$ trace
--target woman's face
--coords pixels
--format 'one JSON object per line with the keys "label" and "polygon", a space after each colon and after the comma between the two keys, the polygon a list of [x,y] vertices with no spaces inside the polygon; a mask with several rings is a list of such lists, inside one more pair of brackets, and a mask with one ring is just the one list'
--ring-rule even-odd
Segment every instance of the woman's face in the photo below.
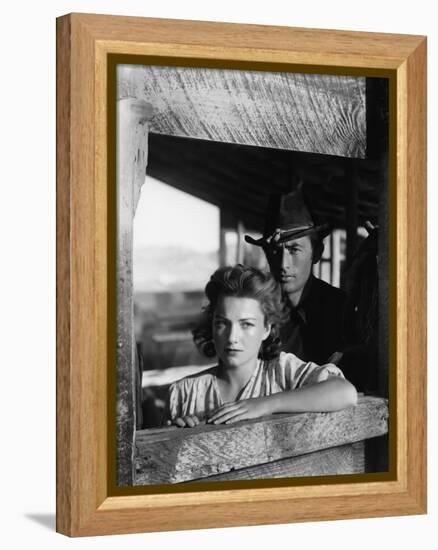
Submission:
{"label": "woman's face", "polygon": [[265,325],[265,318],[259,303],[257,299],[227,296],[220,296],[213,317],[213,338],[217,354],[226,368],[249,368],[255,366],[262,341],[268,337],[271,327]]}

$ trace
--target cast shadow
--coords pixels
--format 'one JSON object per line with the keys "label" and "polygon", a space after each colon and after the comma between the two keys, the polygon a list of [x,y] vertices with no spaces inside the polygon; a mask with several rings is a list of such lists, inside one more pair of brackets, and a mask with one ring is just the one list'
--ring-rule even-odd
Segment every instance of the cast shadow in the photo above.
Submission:
{"label": "cast shadow", "polygon": [[33,513],[25,514],[25,517],[35,522],[52,531],[56,531],[56,518],[55,514],[45,514]]}

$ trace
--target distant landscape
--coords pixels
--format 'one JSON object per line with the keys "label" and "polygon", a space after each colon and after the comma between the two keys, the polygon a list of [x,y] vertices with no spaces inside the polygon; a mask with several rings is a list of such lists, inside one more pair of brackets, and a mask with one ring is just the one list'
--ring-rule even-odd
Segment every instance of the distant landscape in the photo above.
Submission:
{"label": "distant landscape", "polygon": [[138,250],[134,250],[133,273],[134,285],[134,292],[194,291],[204,289],[206,283],[213,272],[218,266],[218,251],[200,252],[187,247],[167,246],[151,246]]}

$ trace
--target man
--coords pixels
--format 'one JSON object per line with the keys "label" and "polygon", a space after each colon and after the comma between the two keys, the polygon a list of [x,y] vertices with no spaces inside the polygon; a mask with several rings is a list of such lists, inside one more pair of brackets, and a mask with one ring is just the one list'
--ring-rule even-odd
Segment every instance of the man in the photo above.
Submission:
{"label": "man", "polygon": [[311,267],[320,260],[324,248],[323,239],[331,232],[327,224],[316,226],[300,188],[289,193],[271,197],[268,209],[264,234],[260,240],[245,236],[245,240],[251,244],[263,247],[272,273],[280,283],[291,309],[289,321],[281,331],[282,350],[293,353],[304,360],[311,360],[318,363],[337,362],[342,358],[342,350],[344,346],[344,319],[346,304],[346,296],[344,292],[313,276]]}

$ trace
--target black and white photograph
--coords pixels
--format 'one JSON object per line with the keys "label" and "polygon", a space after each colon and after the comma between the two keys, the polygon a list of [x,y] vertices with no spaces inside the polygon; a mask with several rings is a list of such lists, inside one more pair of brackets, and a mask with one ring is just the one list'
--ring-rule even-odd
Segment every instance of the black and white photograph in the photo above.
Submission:
{"label": "black and white photograph", "polygon": [[120,63],[116,66],[116,165],[117,242],[116,477],[118,486],[151,486],[197,482],[291,480],[339,476],[355,480],[358,474],[386,473],[389,468],[388,435],[390,420],[390,313],[389,256],[392,215],[389,207],[390,87],[389,79],[355,74],[316,74],[263,68],[229,68]]}
{"label": "black and white photograph", "polygon": [[435,550],[438,530],[438,403],[433,394],[438,385],[438,262],[434,251],[438,238],[435,210],[438,205],[438,107],[438,30],[433,2],[332,1],[288,2],[169,0],[61,0],[43,3],[18,1],[4,3],[1,39],[4,43],[2,101],[2,353],[2,545],[5,549],[110,550],[126,545],[132,550],[269,550],[273,545],[313,550]]}

